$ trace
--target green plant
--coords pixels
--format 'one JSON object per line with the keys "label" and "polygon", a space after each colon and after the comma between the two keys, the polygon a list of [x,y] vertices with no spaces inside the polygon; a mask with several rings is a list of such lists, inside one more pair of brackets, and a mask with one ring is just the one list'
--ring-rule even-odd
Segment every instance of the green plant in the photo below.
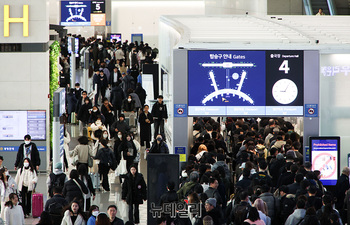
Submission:
{"label": "green plant", "polygon": [[50,146],[52,150],[52,137],[53,131],[52,133],[53,111],[53,99],[54,91],[58,89],[59,87],[59,75],[58,62],[61,49],[60,48],[59,42],[55,41],[50,46]]}

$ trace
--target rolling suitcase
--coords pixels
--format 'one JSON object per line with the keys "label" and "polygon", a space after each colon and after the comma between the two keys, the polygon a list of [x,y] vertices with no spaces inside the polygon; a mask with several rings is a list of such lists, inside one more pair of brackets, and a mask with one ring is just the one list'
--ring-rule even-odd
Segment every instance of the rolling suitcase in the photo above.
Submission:
{"label": "rolling suitcase", "polygon": [[33,218],[35,218],[40,217],[40,216],[43,211],[43,194],[39,193],[34,193],[32,196],[32,214]]}

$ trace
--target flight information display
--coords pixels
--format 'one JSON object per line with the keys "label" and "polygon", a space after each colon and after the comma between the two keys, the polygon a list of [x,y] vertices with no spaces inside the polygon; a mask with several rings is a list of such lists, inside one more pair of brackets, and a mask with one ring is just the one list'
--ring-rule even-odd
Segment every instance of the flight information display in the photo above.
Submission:
{"label": "flight information display", "polygon": [[219,50],[211,51],[194,50],[188,52],[188,111],[190,116],[202,116],[209,115],[224,116],[228,115],[266,116],[303,116],[303,51],[276,50],[266,51],[235,51]]}
{"label": "flight information display", "polygon": [[32,140],[46,140],[46,111],[0,111],[0,140],[23,140],[24,136],[27,134],[31,135]]}
{"label": "flight information display", "polygon": [[339,155],[340,157],[340,137],[310,137],[311,155],[312,170],[319,170],[321,174],[320,181],[325,185],[336,185],[340,170]]}
{"label": "flight information display", "polygon": [[105,1],[103,0],[99,0],[101,1],[91,1],[91,13],[105,13]]}
{"label": "flight information display", "polygon": [[61,1],[61,25],[64,26],[90,26],[91,24],[90,19],[91,9],[91,1]]}

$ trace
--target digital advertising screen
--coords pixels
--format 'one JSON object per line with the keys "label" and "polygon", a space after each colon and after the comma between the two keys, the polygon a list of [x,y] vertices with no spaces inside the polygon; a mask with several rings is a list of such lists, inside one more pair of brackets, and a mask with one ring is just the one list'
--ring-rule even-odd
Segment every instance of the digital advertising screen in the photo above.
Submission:
{"label": "digital advertising screen", "polygon": [[303,102],[303,51],[289,51],[285,50],[267,51],[240,51],[216,50],[212,51],[202,50],[190,50],[188,53],[188,111],[190,116],[203,116],[207,115],[218,116],[234,115],[261,116],[303,116],[304,111]]}
{"label": "digital advertising screen", "polygon": [[101,1],[91,1],[91,13],[105,13],[105,1],[103,0],[99,0]]}
{"label": "digital advertising screen", "polygon": [[11,140],[23,140],[24,136],[27,134],[31,135],[32,140],[46,140],[46,111],[43,111],[0,111],[0,141]]}
{"label": "digital advertising screen", "polygon": [[311,156],[312,170],[318,170],[321,172],[321,176],[320,181],[325,185],[336,185],[340,170],[340,137],[310,137],[310,148]]}
{"label": "digital advertising screen", "polygon": [[91,26],[105,26],[106,24],[106,14],[91,14]]}
{"label": "digital advertising screen", "polygon": [[112,40],[116,40],[116,42],[121,42],[122,38],[121,40],[121,34],[115,33],[111,33],[110,36],[110,40],[112,43]]}
{"label": "digital advertising screen", "polygon": [[91,8],[91,1],[61,1],[61,25],[64,26],[90,26],[91,24],[90,20]]}

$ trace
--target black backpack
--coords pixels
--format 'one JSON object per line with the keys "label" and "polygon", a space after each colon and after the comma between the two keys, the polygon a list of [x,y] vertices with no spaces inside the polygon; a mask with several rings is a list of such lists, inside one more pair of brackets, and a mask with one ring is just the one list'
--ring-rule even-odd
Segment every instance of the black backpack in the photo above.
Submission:
{"label": "black backpack", "polygon": [[248,218],[248,214],[250,210],[250,206],[248,205],[242,205],[240,204],[235,207],[234,208],[234,224],[237,225],[242,225],[245,219],[246,220]]}
{"label": "black backpack", "polygon": [[64,206],[59,202],[56,201],[52,203],[48,206],[49,213],[55,215],[61,215],[62,213],[63,208]]}
{"label": "black backpack", "polygon": [[48,176],[50,176],[50,180],[49,195],[51,198],[53,195],[53,187],[63,187],[65,182],[66,176],[66,174],[62,173],[63,174],[56,175],[53,173],[52,173]]}

